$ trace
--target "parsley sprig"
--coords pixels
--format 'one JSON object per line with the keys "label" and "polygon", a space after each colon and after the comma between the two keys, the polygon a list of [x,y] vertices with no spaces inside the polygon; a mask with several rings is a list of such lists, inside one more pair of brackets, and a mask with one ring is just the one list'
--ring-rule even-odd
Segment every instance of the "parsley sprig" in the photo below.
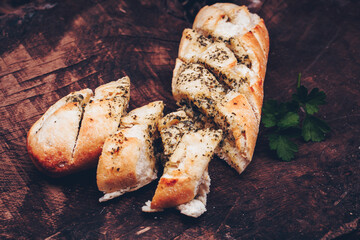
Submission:
{"label": "parsley sprig", "polygon": [[292,100],[288,102],[279,102],[275,100],[269,100],[265,102],[262,111],[263,112],[262,121],[264,127],[269,128],[269,133],[266,135],[269,141],[269,145],[270,149],[275,151],[280,159],[284,161],[290,161],[295,157],[295,153],[298,152],[298,147],[294,140],[301,138],[306,142],[310,141],[317,142],[323,141],[330,129],[326,122],[313,115],[319,111],[319,106],[325,104],[326,94],[317,88],[312,89],[309,93],[307,88],[301,84],[301,75],[299,73],[296,92],[292,96]]}

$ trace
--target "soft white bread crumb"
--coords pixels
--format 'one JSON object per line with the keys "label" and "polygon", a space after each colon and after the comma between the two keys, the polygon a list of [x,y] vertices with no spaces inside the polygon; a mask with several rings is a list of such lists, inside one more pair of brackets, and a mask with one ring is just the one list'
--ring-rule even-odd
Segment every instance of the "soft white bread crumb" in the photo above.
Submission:
{"label": "soft white bread crumb", "polygon": [[205,212],[206,212],[206,207],[203,202],[199,201],[201,200],[194,199],[189,202],[178,206],[177,205],[177,209],[183,214],[192,217],[196,218],[200,216]]}
{"label": "soft white bread crumb", "polygon": [[202,215],[206,210],[207,194],[209,193],[210,189],[210,178],[208,172],[208,170],[206,170],[203,175],[201,182],[197,191],[197,195],[194,199],[187,203],[177,206],[177,209],[183,214],[188,216],[197,218],[198,217]]}
{"label": "soft white bread crumb", "polygon": [[155,209],[151,208],[151,202],[149,199],[142,208],[142,211],[145,212],[151,213],[154,212],[160,212],[165,210],[163,209]]}
{"label": "soft white bread crumb", "polygon": [[204,35],[210,35],[214,36],[221,37],[225,40],[227,40],[231,38],[240,36],[244,34],[255,27],[260,21],[260,17],[257,15],[249,12],[245,6],[238,6],[234,4],[228,3],[220,3],[202,8],[197,15],[194,21],[193,28],[199,30]]}

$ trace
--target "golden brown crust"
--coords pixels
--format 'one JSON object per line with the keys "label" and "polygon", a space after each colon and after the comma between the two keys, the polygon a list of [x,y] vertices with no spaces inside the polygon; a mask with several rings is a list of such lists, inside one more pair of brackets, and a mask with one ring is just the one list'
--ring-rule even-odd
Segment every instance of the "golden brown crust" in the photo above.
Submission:
{"label": "golden brown crust", "polygon": [[269,48],[269,36],[268,31],[265,25],[265,23],[263,19],[261,19],[259,23],[251,30],[254,34],[259,42],[265,55],[266,59],[268,58]]}
{"label": "golden brown crust", "polygon": [[167,208],[177,206],[184,203],[188,202],[194,198],[195,194],[194,190],[196,187],[195,182],[189,177],[184,178],[161,178],[158,185],[155,193],[151,203],[151,208],[156,209]]}
{"label": "golden brown crust", "polygon": [[253,111],[245,96],[240,94],[225,104],[227,105],[223,106],[233,115],[236,120],[237,124],[233,126],[232,131],[235,139],[236,145],[238,149],[242,149],[243,147],[240,139],[245,138],[246,142],[246,149],[243,149],[246,158],[250,160],[252,157],[256,142],[257,138],[258,130],[258,125]]}
{"label": "golden brown crust", "polygon": [[86,104],[92,94],[91,89],[86,89],[68,95],[60,100],[47,110],[47,112],[32,126],[28,133],[27,142],[27,146],[28,152],[34,164],[39,170],[48,175],[54,177],[60,177],[75,172],[77,168],[73,161],[72,156],[73,150],[78,132],[83,110],[83,105]]}
{"label": "golden brown crust", "polygon": [[[136,138],[125,138],[122,131],[116,133],[113,137],[108,138],[105,143],[103,149],[103,153],[99,160],[97,171],[97,183],[99,191],[108,192],[112,192],[132,186],[136,185],[137,181],[136,174],[136,168],[137,162],[139,158],[141,145],[141,141]],[[126,161],[119,161],[119,159],[126,159]]]}
{"label": "golden brown crust", "polygon": [[267,58],[258,41],[253,32],[250,31],[245,34],[239,38],[234,38],[230,40],[230,46],[233,51],[236,51],[236,44],[241,44],[250,54],[253,53],[252,56],[252,62],[256,62],[258,66],[257,75],[261,77],[261,80],[265,78]]}

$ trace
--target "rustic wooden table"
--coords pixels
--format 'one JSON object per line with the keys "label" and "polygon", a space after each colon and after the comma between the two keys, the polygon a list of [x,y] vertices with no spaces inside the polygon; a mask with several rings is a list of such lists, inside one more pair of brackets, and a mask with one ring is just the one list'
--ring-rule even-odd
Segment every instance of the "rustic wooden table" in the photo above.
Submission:
{"label": "rustic wooden table", "polygon": [[155,100],[165,100],[168,112],[177,108],[171,94],[171,78],[182,30],[190,26],[199,8],[214,1],[171,0],[157,1],[136,1],[96,0],[62,1],[58,0],[16,1],[0,2],[0,75],[1,157],[0,239],[64,239],[112,239],[116,238],[183,239],[335,239],[360,239],[360,84],[360,3],[352,0],[292,1],[269,0],[261,1],[235,1],[239,4],[244,4],[264,18],[270,34],[270,52],[265,84],[265,99],[288,100],[293,92],[298,73],[302,72],[303,82],[309,88],[318,87],[326,92],[328,104],[321,108],[319,115],[325,118],[332,129],[326,141],[318,143],[301,143],[297,157],[293,162],[279,162],[268,149],[263,127],[260,132],[253,160],[245,172],[239,175],[221,160],[215,158],[210,162],[209,170],[212,180],[211,192],[208,198],[208,211],[197,220],[183,216],[175,210],[168,210],[162,213],[146,214],[141,212],[141,207],[153,194],[157,182],[107,203],[98,203],[101,193],[97,190],[94,170],[59,179],[51,179],[38,172],[29,159],[26,148],[26,135],[32,124],[55,102],[72,91],[84,88],[92,88],[126,75],[131,78],[131,109]]}

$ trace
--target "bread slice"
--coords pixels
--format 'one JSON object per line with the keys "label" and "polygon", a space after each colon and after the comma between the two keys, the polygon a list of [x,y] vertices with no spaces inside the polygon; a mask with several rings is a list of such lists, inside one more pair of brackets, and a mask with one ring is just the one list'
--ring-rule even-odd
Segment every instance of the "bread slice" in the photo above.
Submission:
{"label": "bread slice", "polygon": [[[155,193],[151,202],[150,208],[154,210],[173,207],[178,207],[184,214],[195,217],[199,216],[204,212],[206,203],[206,194],[211,181],[208,177],[207,170],[208,164],[212,157],[216,148],[222,137],[221,134],[221,130],[202,129],[194,132],[187,132],[182,138],[174,152],[170,157],[164,169],[164,173],[159,182]],[[202,207],[191,210],[191,205],[193,204],[197,205],[201,203]],[[145,207],[143,211],[150,210]],[[182,204],[189,204],[186,206]]]}
{"label": "bread slice", "polygon": [[[227,136],[224,136],[223,140],[220,143],[216,149],[215,152],[220,158],[225,160],[228,164],[234,168],[240,173],[243,171],[250,162],[243,157],[241,153],[237,148],[234,140]],[[196,107],[191,107],[188,105],[184,105],[183,108],[187,115],[194,119],[195,123],[194,125],[200,128],[217,128],[215,123],[211,120],[205,115],[199,111],[198,111]],[[254,145],[250,147],[253,148],[256,146]],[[255,134],[255,130],[253,133]],[[252,142],[255,143],[255,141]],[[238,161],[235,160],[238,159]],[[252,136],[255,137],[257,136]]]}
{"label": "bread slice", "polygon": [[119,196],[127,192],[134,191],[142,187],[157,178],[156,161],[153,148],[153,141],[156,135],[156,125],[158,121],[162,116],[164,105],[162,101],[157,101],[131,111],[126,116],[122,117],[120,127],[118,131],[106,139],[99,161],[97,171],[97,181],[98,189],[106,194],[98,201],[103,202]]}
{"label": "bread slice", "polygon": [[209,162],[218,144],[222,138],[222,130],[197,129],[192,120],[188,117],[184,111],[180,110],[169,114],[159,121],[158,127],[161,135],[164,147],[164,153],[168,158],[168,162],[166,163],[164,173],[160,180],[154,196],[151,202],[147,202],[142,211],[150,212],[162,210],[163,208],[176,207],[184,214],[193,217],[197,217],[206,211],[206,195],[209,191],[210,181],[207,168]]}
{"label": "bread slice", "polygon": [[[181,213],[187,216],[193,217],[196,218],[200,216],[207,211],[206,207],[207,201],[207,195],[210,191],[210,178],[208,173],[208,169],[207,168],[204,172],[199,184],[196,195],[193,199],[188,202],[175,206]],[[160,212],[164,210],[165,209],[159,208],[152,208],[151,205],[152,203],[149,199],[142,208],[142,211],[145,212],[151,213],[152,212]]]}
{"label": "bread slice", "polygon": [[102,85],[95,89],[95,94],[86,105],[75,149],[73,155],[74,161],[78,166],[79,169],[83,169],[92,167],[96,167],[100,155],[106,138],[117,131],[120,123],[121,116],[125,113],[128,106],[130,95],[130,81],[129,77],[123,77],[121,79]]}
{"label": "bread slice", "polygon": [[221,36],[225,40],[227,40],[234,36],[239,36],[244,34],[248,31],[256,26],[260,20],[260,17],[255,14],[249,12],[246,6],[239,6],[235,4],[229,3],[218,3],[210,6],[206,6],[201,9],[197,15],[194,21],[193,26],[194,29],[201,29],[204,33],[204,35]]}
{"label": "bread slice", "polygon": [[27,140],[27,147],[29,155],[35,165],[39,170],[52,177],[59,177],[73,172],[77,170],[75,166],[72,156],[79,130],[84,109],[84,105],[88,102],[93,93],[91,89],[85,89],[70,94],[62,98],[47,110],[43,116],[32,126],[28,133]]}
{"label": "bread slice", "polygon": [[220,156],[225,160],[240,173],[244,170],[251,160],[254,150],[259,126],[255,115],[245,95],[233,91],[225,92],[221,85],[211,73],[202,65],[189,63],[187,64],[182,61],[177,59],[173,76],[172,85],[174,97],[180,105],[188,105],[204,114],[210,120],[215,122],[217,126],[221,128],[224,132],[224,140],[219,147]]}

